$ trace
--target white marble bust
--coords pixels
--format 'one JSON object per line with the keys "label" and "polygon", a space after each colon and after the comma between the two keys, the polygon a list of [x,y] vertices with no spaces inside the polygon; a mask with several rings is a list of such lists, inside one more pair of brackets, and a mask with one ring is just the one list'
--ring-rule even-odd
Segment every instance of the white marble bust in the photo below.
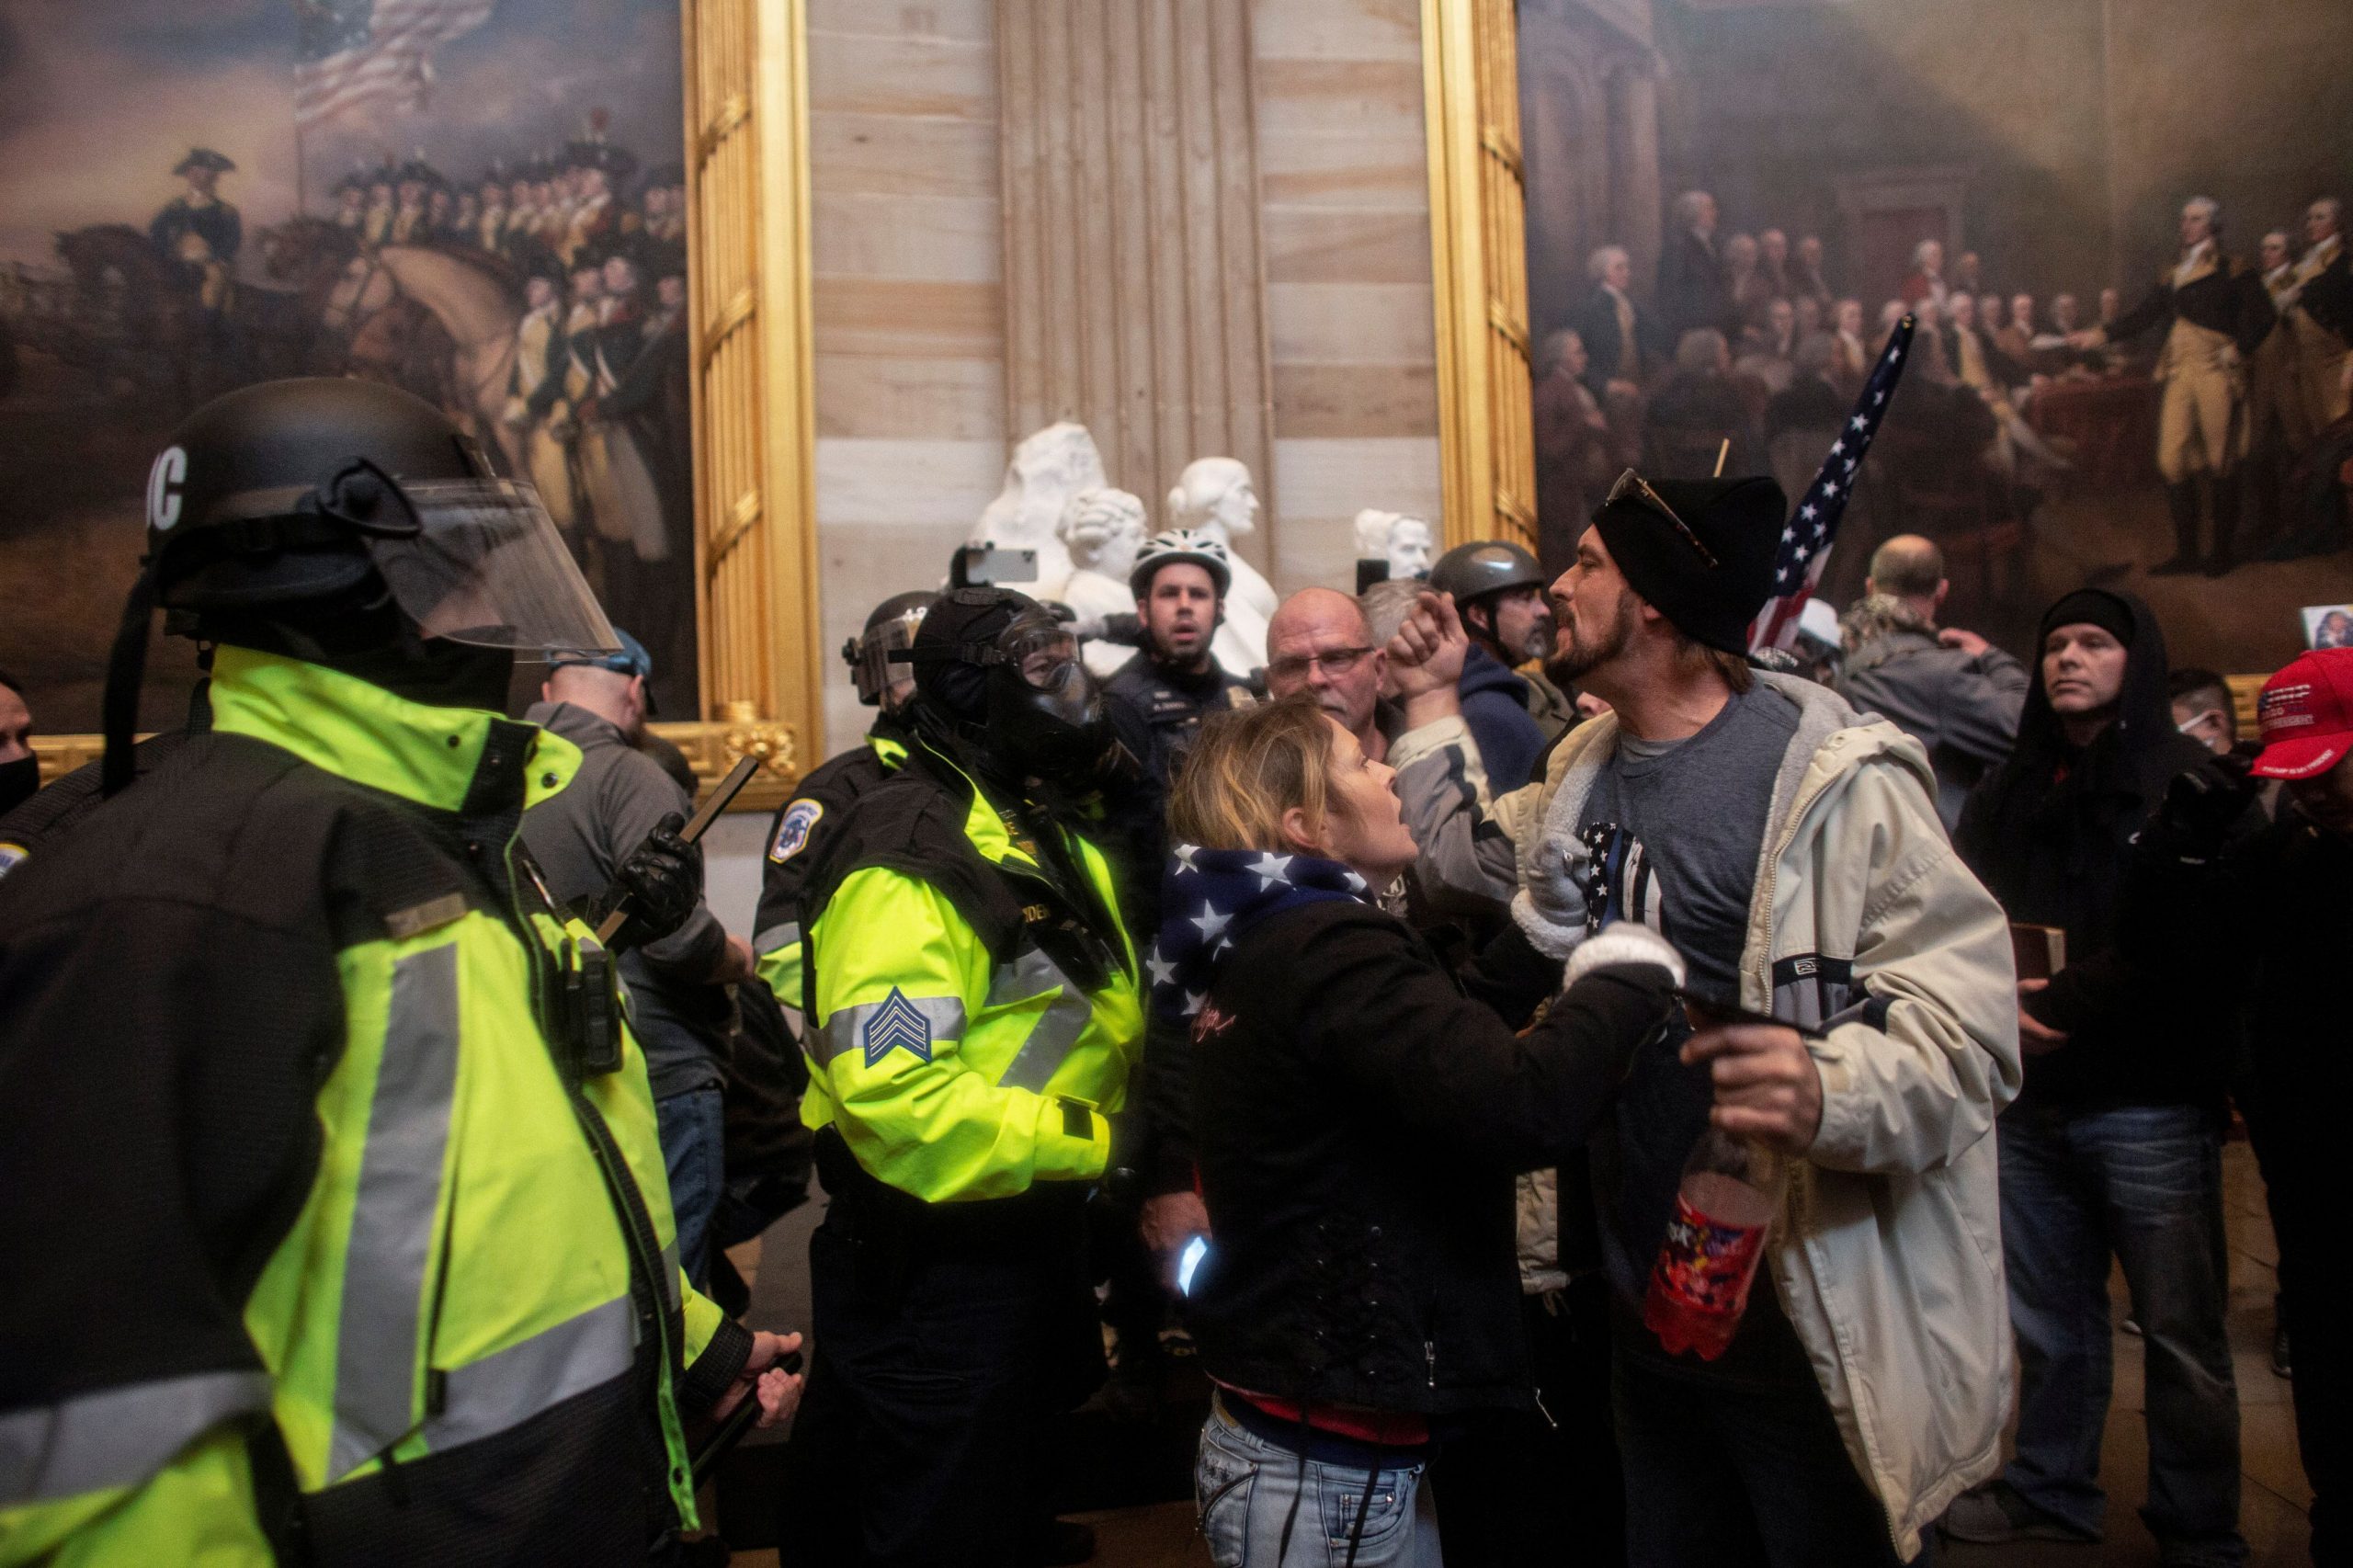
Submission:
{"label": "white marble bust", "polygon": [[1188,463],[1168,498],[1167,526],[1201,531],[1229,547],[1233,581],[1225,601],[1225,619],[1211,645],[1217,661],[1233,674],[1244,674],[1266,663],[1267,626],[1279,601],[1265,577],[1233,548],[1235,538],[1254,532],[1260,506],[1248,468],[1236,459],[1207,456]]}
{"label": "white marble bust", "polygon": [[[1074,565],[1059,597],[1086,620],[1134,611],[1134,600],[1128,580],[1148,528],[1143,502],[1133,494],[1114,488],[1097,486],[1075,491],[1065,504],[1056,529]],[[1126,645],[1097,641],[1086,643],[1083,657],[1098,675],[1109,675],[1133,656],[1135,650]]]}
{"label": "white marble bust", "polygon": [[1431,527],[1424,518],[1368,507],[1358,514],[1354,525],[1358,560],[1381,559],[1387,563],[1389,579],[1426,578],[1433,562],[1434,541]]}
{"label": "white marble bust", "polygon": [[1101,458],[1090,433],[1082,425],[1063,420],[1030,435],[1017,447],[1007,465],[1003,489],[982,514],[972,541],[1037,551],[1038,575],[1032,582],[1005,584],[1038,597],[1060,598],[1074,564],[1058,528],[1065,507],[1075,492],[1108,485]]}

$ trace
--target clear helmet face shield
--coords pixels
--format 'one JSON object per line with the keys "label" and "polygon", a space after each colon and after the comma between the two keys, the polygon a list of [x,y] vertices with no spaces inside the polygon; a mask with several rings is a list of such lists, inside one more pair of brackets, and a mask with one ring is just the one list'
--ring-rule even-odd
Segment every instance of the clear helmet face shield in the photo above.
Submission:
{"label": "clear helmet face shield", "polygon": [[404,611],[426,638],[521,651],[619,652],[620,643],[533,485],[486,476],[469,480],[408,481],[397,485],[415,528],[372,520],[360,525],[370,559]]}

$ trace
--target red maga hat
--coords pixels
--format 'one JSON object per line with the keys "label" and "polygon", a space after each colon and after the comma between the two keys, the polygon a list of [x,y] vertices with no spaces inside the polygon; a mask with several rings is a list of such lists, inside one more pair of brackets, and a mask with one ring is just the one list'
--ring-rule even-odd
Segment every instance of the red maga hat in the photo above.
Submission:
{"label": "red maga hat", "polygon": [[2287,779],[2311,778],[2336,766],[2353,747],[2353,648],[2315,650],[2301,655],[2268,679],[2258,699],[2259,731],[2264,748],[2251,770],[2256,776]]}

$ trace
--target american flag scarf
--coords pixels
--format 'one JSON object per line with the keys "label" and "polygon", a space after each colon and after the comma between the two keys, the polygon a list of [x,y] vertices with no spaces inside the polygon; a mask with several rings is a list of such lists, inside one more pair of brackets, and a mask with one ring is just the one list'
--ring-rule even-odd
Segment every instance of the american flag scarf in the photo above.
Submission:
{"label": "american flag scarf", "polygon": [[1222,850],[1180,844],[1171,855],[1163,884],[1164,922],[1148,960],[1153,1011],[1166,1020],[1188,1020],[1199,1012],[1216,973],[1242,934],[1269,915],[1302,903],[1337,900],[1374,902],[1364,880],[1341,863],[1324,858],[1253,850]]}

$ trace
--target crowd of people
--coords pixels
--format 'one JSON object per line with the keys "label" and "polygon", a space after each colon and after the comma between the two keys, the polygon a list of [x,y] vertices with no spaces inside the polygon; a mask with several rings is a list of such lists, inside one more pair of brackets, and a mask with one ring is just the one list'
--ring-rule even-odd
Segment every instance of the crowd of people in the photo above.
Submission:
{"label": "crowd of people", "polygon": [[1681,197],[1648,305],[1637,301],[1628,250],[1604,244],[1587,259],[1591,294],[1543,337],[1534,372],[1540,516],[1561,520],[1544,550],[1548,565],[1566,562],[1581,520],[1611,478],[1631,462],[1666,478],[1708,474],[1729,440],[1728,472],[1769,472],[1797,494],[1862,385],[1879,343],[1910,312],[1924,351],[1889,418],[1906,465],[1984,499],[1998,514],[2026,518],[2041,492],[2074,469],[2074,438],[2038,427],[2035,400],[2109,376],[2153,376],[2164,382],[2156,452],[2177,549],[2159,571],[2220,574],[2259,553],[2285,559],[2343,548],[2345,534],[2340,466],[2352,452],[2353,281],[2342,247],[2343,202],[2330,196],[2313,201],[2297,225],[2264,233],[2257,261],[2226,252],[2219,203],[2196,198],[2183,210],[2180,257],[2138,299],[2103,287],[2088,317],[2075,292],[2040,298],[1990,274],[1973,250],[1949,260],[1941,239],[1922,239],[1896,293],[1871,313],[1864,299],[1830,286],[1822,239],[1773,228],[1721,238],[1715,198],[1698,190]]}
{"label": "crowd of people", "polygon": [[[1891,539],[1812,680],[1749,656],[1789,501],[1774,479],[1621,476],[1553,575],[1512,542],[1458,545],[1416,580],[1295,592],[1273,614],[1263,670],[1222,669],[1212,646],[1236,573],[1219,538],[1171,528],[1136,553],[1130,659],[1098,683],[1070,611],[968,575],[883,601],[845,651],[872,732],[802,780],[769,825],[753,938],[729,936],[683,833],[694,784],[643,733],[652,654],[605,618],[542,506],[478,468],[441,411],[379,383],[296,380],[232,392],[176,429],[150,485],[149,554],[110,664],[105,760],[30,791],[21,693],[1,690],[0,877],[0,1561],[615,1562],[682,1555],[719,1421],[795,1422],[783,1485],[789,1562],[923,1564],[1085,1562],[1090,1534],[1051,1513],[1051,1428],[1106,1379],[1105,1326],[1128,1379],[1180,1324],[1213,1391],[1195,1459],[1199,1530],[1220,1564],[1521,1563],[1579,1551],[1648,1567],[1922,1562],[1935,1540],[2101,1540],[2112,1258],[2148,1350],[2149,1523],[2168,1564],[2244,1562],[2220,1157],[2229,1102],[2245,1114],[2270,1195],[2317,1562],[2343,1562],[2343,1415],[2321,1261],[2339,1062],[2328,1010],[2353,835],[2353,650],[2306,654],[2266,684],[2260,746],[2241,744],[2220,677],[2170,668],[2157,619],[2129,593],[2087,586],[2052,603],[2024,662],[1938,619],[1948,584],[1933,542]],[[830,1202],[810,1242],[810,1341],[747,1329],[722,1252],[794,1202],[813,1164]],[[132,744],[149,619],[206,650],[188,723]],[[538,704],[505,712],[517,656],[548,663]]]}

